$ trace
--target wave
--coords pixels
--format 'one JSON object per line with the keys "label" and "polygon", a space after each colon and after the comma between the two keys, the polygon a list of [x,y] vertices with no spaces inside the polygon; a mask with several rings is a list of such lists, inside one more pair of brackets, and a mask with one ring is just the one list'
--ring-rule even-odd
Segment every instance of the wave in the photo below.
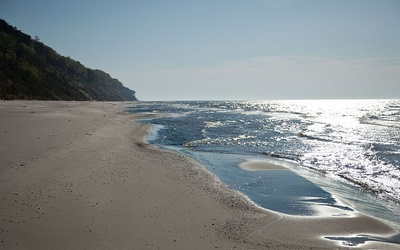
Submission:
{"label": "wave", "polygon": [[284,153],[268,152],[262,152],[262,154],[268,156],[272,158],[276,158],[286,160],[297,162],[299,161],[299,156],[294,154],[287,153],[283,154]]}
{"label": "wave", "polygon": [[400,122],[398,121],[389,120],[383,119],[380,117],[373,115],[364,115],[366,116],[362,116],[359,120],[361,124],[365,124],[372,125],[380,126],[392,128],[400,128]]}
{"label": "wave", "polygon": [[396,192],[391,192],[393,191],[387,189],[387,187],[383,187],[372,185],[369,184],[362,180],[359,180],[343,174],[338,174],[339,177],[345,180],[351,184],[355,185],[363,189],[371,192],[381,197],[391,201],[399,205],[400,205],[399,194]]}
{"label": "wave", "polygon": [[342,140],[335,139],[333,138],[329,138],[321,136],[310,135],[303,132],[301,132],[297,134],[299,137],[305,138],[310,140],[314,140],[324,142],[336,143],[338,144],[353,145],[354,143],[354,142]]}
{"label": "wave", "polygon": [[336,141],[332,139],[324,137],[320,137],[312,135],[309,135],[303,132],[298,133],[298,136],[312,140],[316,140],[326,142],[336,142],[341,143],[340,141]]}
{"label": "wave", "polygon": [[217,122],[205,122],[205,127],[207,128],[211,128],[220,127],[225,125],[224,123],[220,121],[215,121]]}

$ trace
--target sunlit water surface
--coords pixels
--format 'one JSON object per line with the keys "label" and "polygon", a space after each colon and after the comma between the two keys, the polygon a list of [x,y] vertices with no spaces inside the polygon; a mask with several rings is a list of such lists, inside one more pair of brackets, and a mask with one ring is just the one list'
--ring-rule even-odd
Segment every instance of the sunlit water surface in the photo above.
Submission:
{"label": "sunlit water surface", "polygon": [[[305,100],[303,101],[219,101],[191,102],[141,102],[127,108],[127,112],[140,113],[166,113],[170,115],[144,121],[154,125],[148,141],[183,153],[195,158],[231,187],[242,192],[260,206],[284,213],[295,215],[315,215],[315,205],[337,209],[338,216],[357,209],[381,218],[400,229],[400,100]],[[286,166],[293,171],[278,170],[270,171],[247,171],[238,167],[240,163],[253,159],[264,160]],[[373,239],[366,236],[348,240],[349,244]]]}

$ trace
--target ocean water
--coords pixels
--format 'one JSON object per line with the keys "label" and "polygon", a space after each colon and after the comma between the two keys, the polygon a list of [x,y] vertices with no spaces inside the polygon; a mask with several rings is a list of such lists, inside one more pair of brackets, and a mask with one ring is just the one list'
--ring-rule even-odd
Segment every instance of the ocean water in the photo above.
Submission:
{"label": "ocean water", "polygon": [[[127,112],[140,113],[165,113],[170,115],[143,121],[154,125],[151,135],[147,138],[149,142],[171,149],[176,150],[195,158],[231,187],[240,191],[262,207],[293,215],[312,215],[315,204],[337,208],[349,212],[359,202],[364,202],[363,207],[385,215],[387,220],[395,220],[400,224],[399,214],[400,196],[400,100],[303,100],[301,101],[193,101],[171,102],[140,102],[126,109]],[[279,170],[269,171],[246,171],[238,167],[241,162],[254,159],[267,161],[286,166],[294,171]],[[341,202],[341,198],[351,202],[351,205]],[[377,203],[384,205],[378,207]]]}

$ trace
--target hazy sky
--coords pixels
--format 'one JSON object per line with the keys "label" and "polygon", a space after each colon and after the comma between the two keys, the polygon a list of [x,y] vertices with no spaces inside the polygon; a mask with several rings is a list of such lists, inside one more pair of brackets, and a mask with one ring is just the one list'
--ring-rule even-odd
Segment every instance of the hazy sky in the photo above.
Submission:
{"label": "hazy sky", "polygon": [[229,99],[240,100],[326,98],[400,98],[400,0],[279,0],[275,1],[263,0],[119,0],[0,0],[0,17],[29,35],[38,37],[62,55],[69,56],[90,68],[97,68],[105,71],[128,87],[135,90],[140,100],[189,100]]}

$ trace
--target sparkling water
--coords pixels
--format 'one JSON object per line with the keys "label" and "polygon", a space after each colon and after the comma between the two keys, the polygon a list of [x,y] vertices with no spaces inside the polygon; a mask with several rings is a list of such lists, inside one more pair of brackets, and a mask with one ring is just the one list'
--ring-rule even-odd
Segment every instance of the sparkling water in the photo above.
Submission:
{"label": "sparkling water", "polygon": [[[400,100],[303,100],[301,101],[214,101],[156,102],[140,102],[127,109],[128,112],[141,113],[166,113],[170,115],[146,121],[155,125],[154,134],[148,138],[149,142],[180,151],[193,157],[205,165],[229,186],[244,193],[261,206],[289,214],[307,215],[312,213],[309,206],[302,205],[314,203],[337,207],[347,210],[352,208],[336,203],[337,198],[325,190],[347,190],[349,186],[356,187],[363,192],[369,192],[380,197],[382,201],[391,201],[388,209],[397,212],[400,202]],[[254,158],[267,160],[291,167],[307,179],[299,178],[296,174],[280,171],[265,173],[261,171],[244,171],[237,166],[242,162]],[[375,201],[372,197],[369,204],[376,213],[388,214],[386,219],[390,220],[391,212],[381,208],[375,208]],[[349,200],[354,198],[354,190],[347,192]],[[277,180],[287,180],[278,184]]]}

